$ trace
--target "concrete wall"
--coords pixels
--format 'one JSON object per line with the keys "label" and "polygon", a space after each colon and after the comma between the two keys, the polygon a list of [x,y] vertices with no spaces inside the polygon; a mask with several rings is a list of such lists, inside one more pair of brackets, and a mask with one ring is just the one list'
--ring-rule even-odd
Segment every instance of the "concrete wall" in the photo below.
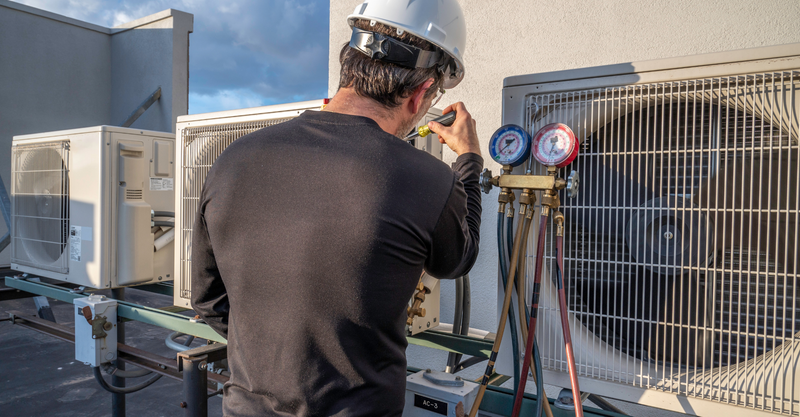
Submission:
{"label": "concrete wall", "polygon": [[[443,103],[463,101],[476,119],[484,153],[488,155],[488,140],[501,123],[501,92],[503,79],[508,76],[740,49],[799,42],[800,2],[780,0],[747,1],[743,0],[713,0],[705,2],[682,0],[631,1],[573,0],[552,2],[537,0],[461,0],[467,26],[467,45],[464,55],[466,70],[465,81],[445,95]],[[497,188],[494,193],[484,196],[481,253],[472,273],[472,326],[493,332],[496,327],[497,266],[495,237],[497,197]],[[330,0],[329,97],[335,93],[339,78],[338,54],[342,44],[348,41],[350,34],[346,18],[362,0]],[[443,355],[427,349],[409,347],[409,364],[414,366],[444,368]],[[452,283],[444,283],[442,295],[442,321],[452,321],[454,289]],[[486,167],[497,173],[501,166],[487,159]],[[444,160],[449,163],[456,157],[454,153],[445,150]]]}
{"label": "concrete wall", "polygon": [[[120,125],[158,86],[162,86],[162,98],[131,126],[150,130],[173,132],[177,116],[186,114],[188,106],[188,38],[193,26],[193,15],[173,10],[167,10],[115,28],[102,27],[5,0],[0,0],[0,174],[6,187],[10,190],[11,137],[18,135],[98,125]],[[0,253],[0,265],[8,265],[10,253],[6,250]],[[0,237],[7,232],[6,224],[0,220]]]}

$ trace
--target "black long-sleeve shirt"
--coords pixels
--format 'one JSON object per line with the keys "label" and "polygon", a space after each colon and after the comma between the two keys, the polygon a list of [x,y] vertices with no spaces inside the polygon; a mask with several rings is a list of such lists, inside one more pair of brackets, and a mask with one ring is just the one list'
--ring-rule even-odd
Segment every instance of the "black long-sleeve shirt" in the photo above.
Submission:
{"label": "black long-sleeve shirt", "polygon": [[484,161],[476,154],[460,155],[453,170],[434,157],[383,131],[375,121],[365,117],[309,111],[290,121],[263,129],[234,141],[217,159],[205,182],[192,235],[192,305],[196,312],[227,341],[231,380],[225,385],[223,407],[225,416],[400,416],[403,408],[406,371],[405,309],[423,269],[436,278],[450,279],[464,274],[474,262],[478,251],[481,204],[477,177]]}

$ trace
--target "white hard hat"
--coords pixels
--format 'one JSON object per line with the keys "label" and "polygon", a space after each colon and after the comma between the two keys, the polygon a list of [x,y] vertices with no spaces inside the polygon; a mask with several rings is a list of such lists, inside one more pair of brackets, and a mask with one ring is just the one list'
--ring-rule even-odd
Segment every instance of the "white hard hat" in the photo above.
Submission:
{"label": "white hard hat", "polygon": [[463,11],[456,0],[365,0],[363,4],[358,5],[353,13],[347,17],[348,23],[352,28],[356,20],[360,19],[382,23],[388,26],[398,29],[399,33],[408,32],[441,48],[454,62],[454,68],[449,67],[442,69],[445,75],[444,88],[449,89],[459,84],[464,75],[463,53],[466,41],[466,29]]}

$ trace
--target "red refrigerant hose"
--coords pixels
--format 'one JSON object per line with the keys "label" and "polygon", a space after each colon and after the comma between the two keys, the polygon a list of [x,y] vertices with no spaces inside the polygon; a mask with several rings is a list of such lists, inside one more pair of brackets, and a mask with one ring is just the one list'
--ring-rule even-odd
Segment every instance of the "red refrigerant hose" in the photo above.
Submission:
{"label": "red refrigerant hose", "polygon": [[[548,215],[542,212],[540,221],[538,242],[537,247],[537,252],[535,260],[534,275],[535,279],[533,287],[530,315],[530,320],[522,370],[526,370],[529,368],[532,354],[533,342],[534,341],[538,311],[539,292],[541,281],[541,275],[543,260],[545,239]],[[520,378],[516,397],[513,408],[512,417],[518,417],[521,407],[526,385],[527,377]],[[543,381],[537,381],[537,385],[543,383]],[[543,401],[540,397],[537,401]]]}
{"label": "red refrigerant hose", "polygon": [[571,386],[575,409],[575,413],[576,417],[583,417],[583,413],[581,396],[572,345],[568,316],[568,310],[564,286],[563,247],[563,237],[560,232],[556,237],[556,254],[558,271],[557,276],[557,282],[559,297],[559,305],[561,316],[562,327]]}

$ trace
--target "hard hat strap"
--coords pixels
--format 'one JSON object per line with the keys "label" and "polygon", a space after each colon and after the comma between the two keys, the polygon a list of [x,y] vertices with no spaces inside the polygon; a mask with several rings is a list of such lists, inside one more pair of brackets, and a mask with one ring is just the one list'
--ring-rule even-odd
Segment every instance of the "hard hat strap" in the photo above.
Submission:
{"label": "hard hat strap", "polygon": [[362,30],[354,27],[349,46],[372,58],[407,68],[430,68],[438,65],[440,70],[447,67],[452,59],[447,54],[440,50],[434,51],[428,51],[402,42],[389,36],[369,31]]}

